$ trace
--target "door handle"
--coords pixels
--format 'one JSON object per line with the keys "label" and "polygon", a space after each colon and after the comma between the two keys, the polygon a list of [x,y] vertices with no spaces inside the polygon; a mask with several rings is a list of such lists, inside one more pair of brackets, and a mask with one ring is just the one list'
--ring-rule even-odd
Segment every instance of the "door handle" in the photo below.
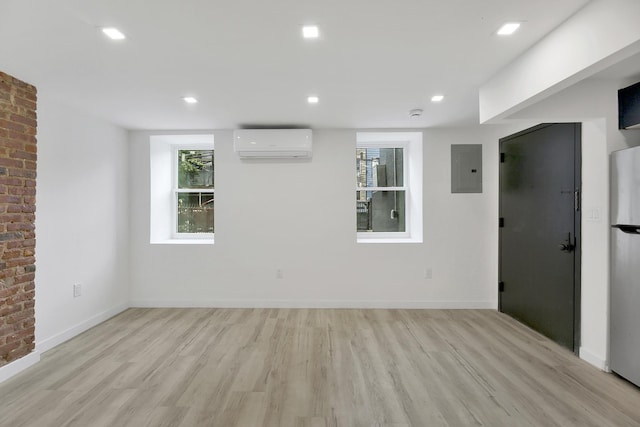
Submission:
{"label": "door handle", "polygon": [[575,245],[572,242],[571,238],[571,234],[569,231],[568,235],[568,239],[564,242],[558,245],[559,249],[564,252],[571,252],[575,249]]}

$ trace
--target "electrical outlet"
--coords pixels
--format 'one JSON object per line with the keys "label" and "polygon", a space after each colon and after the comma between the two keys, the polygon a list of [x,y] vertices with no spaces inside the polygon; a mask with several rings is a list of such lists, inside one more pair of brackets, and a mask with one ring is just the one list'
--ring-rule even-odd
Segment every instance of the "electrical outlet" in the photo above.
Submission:
{"label": "electrical outlet", "polygon": [[430,268],[428,268],[424,270],[424,278],[427,279],[432,279],[432,269]]}
{"label": "electrical outlet", "polygon": [[278,279],[282,279],[283,277],[283,270],[281,269],[277,269],[276,272],[276,278]]}
{"label": "electrical outlet", "polygon": [[73,285],[73,296],[76,297],[80,297],[82,293],[82,285],[78,283]]}

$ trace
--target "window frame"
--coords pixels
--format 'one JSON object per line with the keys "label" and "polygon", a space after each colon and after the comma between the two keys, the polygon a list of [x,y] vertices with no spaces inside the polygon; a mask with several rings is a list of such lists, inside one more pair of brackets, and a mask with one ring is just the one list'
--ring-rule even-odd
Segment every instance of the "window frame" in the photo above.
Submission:
{"label": "window frame", "polygon": [[[182,144],[172,144],[171,148],[172,164],[172,193],[171,197],[172,205],[171,217],[172,229],[171,235],[172,239],[185,240],[209,239],[210,240],[214,238],[215,230],[211,233],[207,232],[194,232],[192,233],[178,232],[178,195],[181,193],[212,193],[215,207],[215,150],[212,145],[210,149],[201,145],[186,144]],[[204,151],[211,150],[212,154],[213,179],[214,187],[210,189],[206,188],[180,188],[178,183],[179,181],[179,169],[178,164],[180,151]]]}
{"label": "window frame", "polygon": [[[216,179],[215,154],[215,146],[214,135],[210,133],[197,133],[193,134],[154,134],[149,136],[149,193],[150,197],[149,214],[149,244],[214,244],[215,233],[177,233],[177,188],[178,150],[213,150],[214,174],[214,188]],[[209,192],[208,189],[198,189],[202,192]],[[215,187],[213,191],[215,199]]]}
{"label": "window frame", "polygon": [[423,238],[422,225],[422,132],[357,132],[356,137],[356,150],[362,148],[403,148],[403,185],[394,187],[358,187],[356,178],[356,191],[405,191],[405,230],[400,232],[364,232],[358,231],[356,226],[356,243],[421,243]]}
{"label": "window frame", "polygon": [[371,187],[358,187],[356,181],[356,191],[374,192],[381,191],[385,192],[400,191],[405,191],[404,203],[405,221],[405,231],[393,232],[357,231],[357,235],[358,239],[373,239],[406,238],[410,237],[410,219],[408,214],[409,210],[410,197],[409,178],[409,172],[408,161],[410,149],[408,141],[379,141],[375,142],[360,142],[356,144],[356,149],[370,148],[377,149],[392,149],[403,148],[402,164],[403,172],[403,186]]}

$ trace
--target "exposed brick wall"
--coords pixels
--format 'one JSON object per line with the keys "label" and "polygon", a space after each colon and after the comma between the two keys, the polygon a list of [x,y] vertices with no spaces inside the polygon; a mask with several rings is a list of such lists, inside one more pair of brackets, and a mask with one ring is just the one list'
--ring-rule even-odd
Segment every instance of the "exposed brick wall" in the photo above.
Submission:
{"label": "exposed brick wall", "polygon": [[35,226],[36,162],[37,158],[36,139],[36,107],[37,95],[36,88],[4,73],[0,72],[0,367],[31,352],[34,348],[35,315],[34,311],[35,243]]}

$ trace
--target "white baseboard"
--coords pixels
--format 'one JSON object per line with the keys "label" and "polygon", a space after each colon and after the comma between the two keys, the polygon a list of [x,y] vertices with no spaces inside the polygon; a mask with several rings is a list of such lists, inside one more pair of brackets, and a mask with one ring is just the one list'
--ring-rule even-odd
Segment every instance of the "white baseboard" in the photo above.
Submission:
{"label": "white baseboard", "polygon": [[609,372],[609,367],[607,361],[601,358],[583,347],[580,347],[579,354],[580,358],[585,361],[599,369],[606,372]]}
{"label": "white baseboard", "polygon": [[0,383],[1,383],[18,374],[28,368],[34,365],[40,361],[40,353],[36,350],[27,355],[4,366],[0,367]]}
{"label": "white baseboard", "polygon": [[41,341],[36,341],[36,350],[43,353],[95,326],[124,311],[130,307],[126,302],[96,315],[62,332]]}
{"label": "white baseboard", "polygon": [[39,362],[41,354],[93,327],[116,315],[129,308],[129,304],[123,303],[111,309],[98,314],[84,321],[79,324],[60,333],[54,336],[41,341],[37,341],[35,350],[31,353],[7,365],[0,367],[0,383],[5,381]]}
{"label": "white baseboard", "polygon": [[130,302],[130,307],[151,308],[168,308],[172,307],[179,308],[297,308],[369,308],[392,309],[497,309],[492,301],[401,301],[379,300],[179,300],[160,300],[138,300]]}

